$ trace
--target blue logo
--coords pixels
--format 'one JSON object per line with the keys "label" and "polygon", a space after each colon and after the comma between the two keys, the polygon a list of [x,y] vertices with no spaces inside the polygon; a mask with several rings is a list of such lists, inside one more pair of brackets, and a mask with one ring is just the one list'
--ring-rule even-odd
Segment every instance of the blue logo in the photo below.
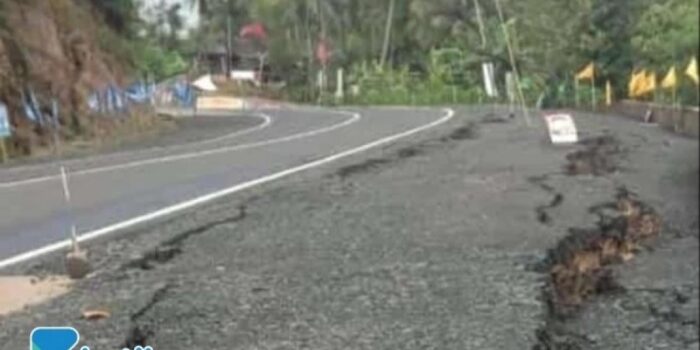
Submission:
{"label": "blue logo", "polygon": [[[69,327],[40,327],[33,330],[30,336],[30,350],[71,350],[78,344],[80,337],[78,332],[76,329]],[[84,348],[80,350],[89,350]]]}
{"label": "blue logo", "polygon": [[[75,328],[69,327],[37,327],[30,333],[30,343],[29,350],[73,350],[80,340],[79,332]],[[143,347],[141,346],[137,346],[132,350],[155,350],[150,346]],[[84,346],[79,349],[82,350],[90,350],[88,346]],[[124,350],[129,350],[126,347]]]}

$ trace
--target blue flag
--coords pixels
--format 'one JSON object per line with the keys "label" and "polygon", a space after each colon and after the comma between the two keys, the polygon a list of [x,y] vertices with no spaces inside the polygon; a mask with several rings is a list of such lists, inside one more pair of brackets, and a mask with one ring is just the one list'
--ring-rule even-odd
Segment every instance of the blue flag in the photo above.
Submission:
{"label": "blue flag", "polygon": [[118,111],[123,111],[125,108],[124,99],[123,101],[122,93],[120,89],[114,85],[110,86],[111,96],[113,100],[113,104],[114,108]]}
{"label": "blue flag", "polygon": [[[35,123],[42,125],[42,119],[40,113],[33,102],[37,99],[29,97],[22,91],[22,107],[26,118]],[[30,96],[33,96],[33,94],[30,89]]]}
{"label": "blue flag", "polygon": [[93,112],[100,112],[100,101],[99,94],[98,92],[94,92],[88,96],[87,104],[89,109]]}
{"label": "blue flag", "polygon": [[114,104],[114,100],[112,97],[112,93],[111,88],[109,88],[109,87],[104,90],[103,95],[102,93],[103,97],[104,105],[103,103],[104,110],[103,112],[107,114],[111,113],[115,109]]}
{"label": "blue flag", "polygon": [[53,98],[52,101],[51,107],[52,115],[52,119],[54,128],[58,129],[60,127],[59,118],[59,110],[58,103],[56,98]]}
{"label": "blue flag", "polygon": [[41,112],[40,106],[37,100],[33,90],[30,89],[29,92],[30,103],[32,108],[33,109],[38,121],[39,125],[43,125],[44,123],[44,118],[42,113]]}
{"label": "blue flag", "polygon": [[176,82],[174,86],[172,87],[173,95],[180,103],[182,106],[189,107],[193,105],[194,100],[194,96],[192,88],[188,83],[184,82]]}

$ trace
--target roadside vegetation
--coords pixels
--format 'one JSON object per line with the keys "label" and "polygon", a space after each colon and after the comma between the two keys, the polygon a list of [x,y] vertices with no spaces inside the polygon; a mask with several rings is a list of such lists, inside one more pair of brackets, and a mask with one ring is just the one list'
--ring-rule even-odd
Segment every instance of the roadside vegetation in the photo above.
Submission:
{"label": "roadside vegetation", "polygon": [[[552,106],[573,105],[574,74],[589,62],[596,62],[596,84],[601,92],[609,79],[617,98],[627,97],[629,76],[637,68],[653,69],[661,78],[673,64],[682,72],[691,57],[696,57],[698,52],[698,2],[691,0],[623,0],[617,1],[595,0],[566,1],[552,0],[503,0],[499,2],[479,0],[402,0],[380,1],[318,0],[262,0],[258,1],[224,0],[191,0],[201,5],[203,23],[208,23],[210,29],[198,34],[202,43],[225,39],[225,24],[228,16],[232,17],[235,29],[254,21],[261,21],[268,29],[269,63],[276,76],[286,80],[293,98],[308,101],[318,101],[318,89],[314,89],[318,71],[325,69],[329,80],[327,92],[332,94],[336,68],[343,68],[347,74],[346,84],[357,87],[352,102],[379,104],[408,103],[425,104],[458,102],[463,103],[483,102],[481,63],[492,62],[495,67],[497,84],[503,96],[504,86],[503,74],[511,69],[503,28],[509,33],[527,102],[534,105],[543,96],[542,103]],[[680,100],[686,104],[696,104],[695,86],[690,81],[681,79]],[[317,44],[323,37],[329,44],[332,56],[325,68],[316,59]],[[581,88],[579,98],[583,101],[590,100],[590,89]],[[655,99],[670,102],[670,93],[659,92]],[[499,18],[496,3],[502,6],[503,22]],[[604,94],[599,92],[598,99],[604,99]]]}

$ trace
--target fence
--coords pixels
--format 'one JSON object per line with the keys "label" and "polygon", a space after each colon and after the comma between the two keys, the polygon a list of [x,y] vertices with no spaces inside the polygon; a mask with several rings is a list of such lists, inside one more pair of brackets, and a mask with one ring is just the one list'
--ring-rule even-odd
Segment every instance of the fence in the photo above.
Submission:
{"label": "fence", "polygon": [[623,100],[611,106],[610,111],[617,114],[643,121],[648,117],[650,122],[653,122],[664,128],[684,135],[698,137],[700,134],[700,128],[699,124],[700,118],[700,109],[697,107],[687,107],[675,108],[669,105],[665,105],[628,100]]}

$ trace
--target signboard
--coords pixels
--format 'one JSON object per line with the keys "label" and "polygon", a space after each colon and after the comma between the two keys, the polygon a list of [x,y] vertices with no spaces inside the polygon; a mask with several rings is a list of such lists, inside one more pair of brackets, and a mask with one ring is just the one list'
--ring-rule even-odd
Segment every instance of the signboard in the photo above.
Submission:
{"label": "signboard", "polygon": [[572,117],[567,114],[551,114],[544,117],[546,121],[550,138],[553,144],[562,144],[577,143],[578,139],[577,130]]}
{"label": "signboard", "polygon": [[231,74],[230,75],[231,79],[235,80],[246,81],[257,81],[257,72],[252,70],[234,70],[229,73]]}
{"label": "signboard", "polygon": [[197,99],[197,103],[196,108],[199,110],[239,110],[244,109],[245,105],[244,101],[238,98],[222,96],[202,96]]}
{"label": "signboard", "polygon": [[485,91],[489,97],[498,97],[498,91],[496,87],[495,82],[494,66],[492,62],[482,63],[483,78],[484,80]]}
{"label": "signboard", "polygon": [[6,105],[1,103],[0,104],[0,138],[10,137],[11,133],[11,126],[9,120],[9,116]]}

